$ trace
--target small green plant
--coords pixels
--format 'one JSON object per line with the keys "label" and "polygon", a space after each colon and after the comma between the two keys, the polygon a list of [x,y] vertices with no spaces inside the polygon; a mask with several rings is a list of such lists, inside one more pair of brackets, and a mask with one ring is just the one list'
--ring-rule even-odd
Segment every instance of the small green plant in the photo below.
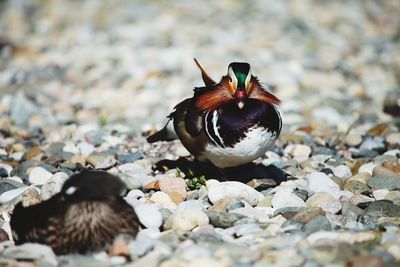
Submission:
{"label": "small green plant", "polygon": [[187,185],[190,190],[196,190],[200,188],[201,186],[206,184],[206,179],[204,175],[203,175],[198,178],[197,177],[193,177],[189,179],[186,180]]}
{"label": "small green plant", "polygon": [[101,126],[105,126],[108,122],[107,116],[103,114],[104,115],[101,115],[99,116],[98,121],[100,125]]}

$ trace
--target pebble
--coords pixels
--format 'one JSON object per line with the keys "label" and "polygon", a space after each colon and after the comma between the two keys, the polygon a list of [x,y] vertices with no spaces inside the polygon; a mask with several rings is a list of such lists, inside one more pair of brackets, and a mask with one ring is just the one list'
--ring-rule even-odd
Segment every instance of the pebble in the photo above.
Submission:
{"label": "pebble", "polygon": [[114,156],[106,153],[93,153],[95,154],[90,154],[86,159],[87,162],[93,166],[94,166],[95,169],[107,169],[113,167],[117,162],[117,161]]}
{"label": "pebble", "polygon": [[47,200],[48,199],[57,193],[60,192],[62,187],[64,183],[69,177],[66,173],[60,172],[59,172],[52,175],[41,188],[41,196],[43,200]]}
{"label": "pebble", "polygon": [[0,195],[4,193],[5,192],[22,187],[24,187],[24,184],[20,183],[10,179],[1,179],[0,182]]}
{"label": "pebble", "polygon": [[320,192],[334,193],[340,190],[340,188],[338,184],[337,184],[324,173],[320,172],[314,172],[308,176],[307,183],[307,188],[311,193]]}
{"label": "pebble", "polygon": [[341,178],[342,180],[346,180],[352,177],[352,173],[349,167],[345,165],[339,165],[333,169],[333,174],[337,177]]}
{"label": "pebble", "polygon": [[362,142],[363,140],[361,135],[354,134],[350,134],[346,136],[345,141],[347,145],[351,147],[355,147],[359,146]]}
{"label": "pebble", "polygon": [[391,145],[400,145],[400,133],[393,133],[389,134],[386,138],[386,142],[387,142]]}
{"label": "pebble", "polygon": [[215,227],[220,228],[227,228],[231,227],[239,220],[246,217],[244,215],[233,213],[228,213],[212,211],[209,210],[205,212],[209,218],[210,223]]}
{"label": "pebble", "polygon": [[385,200],[379,200],[369,204],[367,208],[365,209],[364,213],[361,217],[361,222],[367,224],[373,223],[377,223],[380,218],[385,217],[400,217],[400,206],[394,205],[391,201]]}
{"label": "pebble", "polygon": [[360,167],[358,171],[359,174],[364,172],[369,174],[372,175],[373,170],[377,165],[375,163],[371,162],[366,164],[365,164],[361,166]]}
{"label": "pebble", "polygon": [[312,151],[310,147],[306,145],[300,144],[290,144],[285,148],[284,153],[298,159],[298,161],[303,161],[307,159],[308,159],[311,154]]}
{"label": "pebble", "polygon": [[52,173],[41,167],[36,167],[32,169],[29,174],[29,183],[36,185],[42,185],[46,183],[53,175]]}
{"label": "pebble", "polygon": [[186,198],[186,183],[184,179],[180,178],[172,178],[167,176],[163,176],[159,178],[158,177],[159,186],[160,190],[168,194],[169,193],[175,192],[179,194],[182,198]]}
{"label": "pebble", "polygon": [[232,197],[240,199],[245,201],[251,205],[256,206],[259,201],[262,197],[262,194],[261,194],[251,187],[247,185],[237,182],[232,181],[230,182],[223,182],[215,184],[208,186],[207,184],[208,190],[208,197],[211,203],[215,204],[217,201],[222,199],[226,197]]}
{"label": "pebble", "polygon": [[175,210],[177,205],[172,200],[169,195],[164,192],[158,191],[159,192],[155,192],[150,198],[150,200],[154,203],[163,205],[162,206],[162,207],[173,210]]}
{"label": "pebble", "polygon": [[332,227],[331,227],[330,223],[326,217],[322,216],[316,216],[304,225],[304,230],[307,234],[311,234],[315,232],[322,231],[331,231]]}
{"label": "pebble", "polygon": [[328,193],[324,192],[318,192],[313,195],[306,201],[306,205],[309,207],[319,207],[323,209],[326,212],[334,214],[340,211],[341,209],[341,204],[339,200],[334,198],[333,196]]}
{"label": "pebble", "polygon": [[305,206],[305,202],[292,191],[294,190],[288,187],[283,187],[277,191],[272,199],[272,206],[276,209],[278,209],[286,207],[303,207]]}
{"label": "pebble", "polygon": [[180,231],[190,231],[194,229],[195,227],[208,224],[209,223],[209,219],[208,217],[203,211],[199,210],[193,210],[187,209],[180,212],[177,212],[170,216],[165,224],[166,229],[172,229]]}
{"label": "pebble", "polygon": [[311,220],[315,217],[324,215],[324,210],[319,207],[305,207],[296,214],[292,219],[294,221],[304,224],[308,223]]}
{"label": "pebble", "polygon": [[159,228],[162,224],[162,216],[158,208],[153,205],[147,204],[143,204],[135,207],[135,211],[141,223],[147,228]]}
{"label": "pebble", "polygon": [[389,190],[400,189],[400,176],[399,174],[395,174],[395,175],[375,176],[369,181],[368,180],[368,185],[373,189],[387,189]]}
{"label": "pebble", "polygon": [[385,267],[385,265],[382,259],[379,257],[375,255],[359,255],[361,256],[357,256],[353,257],[347,261],[346,266],[357,267]]}

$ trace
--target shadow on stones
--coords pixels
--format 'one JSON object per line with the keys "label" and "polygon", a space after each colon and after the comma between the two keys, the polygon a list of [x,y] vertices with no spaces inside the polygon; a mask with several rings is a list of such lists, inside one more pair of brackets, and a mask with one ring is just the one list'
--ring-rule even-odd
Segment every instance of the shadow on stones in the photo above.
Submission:
{"label": "shadow on stones", "polygon": [[272,179],[278,186],[281,182],[289,180],[291,176],[281,169],[273,165],[267,165],[251,163],[235,167],[220,169],[208,162],[202,162],[195,160],[190,160],[186,158],[180,158],[176,160],[160,160],[155,164],[154,169],[163,172],[167,170],[176,168],[183,172],[186,178],[199,177],[204,175],[206,179],[215,179],[221,181],[239,181],[243,183],[247,183],[254,179]]}

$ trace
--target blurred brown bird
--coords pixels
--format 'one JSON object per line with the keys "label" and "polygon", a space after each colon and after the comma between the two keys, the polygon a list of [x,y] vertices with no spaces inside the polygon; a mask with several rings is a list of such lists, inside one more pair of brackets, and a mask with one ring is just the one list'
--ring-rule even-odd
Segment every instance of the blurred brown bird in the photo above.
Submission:
{"label": "blurred brown bird", "polygon": [[127,234],[135,237],[139,228],[139,220],[133,208],[122,198],[121,194],[126,188],[123,182],[117,177],[101,171],[84,171],[72,176],[64,184],[61,191],[48,200],[36,205],[25,207],[20,203],[15,207],[11,220],[11,226],[15,243],[20,244],[27,242],[41,243],[50,246],[56,254],[81,253],[81,254],[100,250],[111,244],[114,238],[120,234]]}

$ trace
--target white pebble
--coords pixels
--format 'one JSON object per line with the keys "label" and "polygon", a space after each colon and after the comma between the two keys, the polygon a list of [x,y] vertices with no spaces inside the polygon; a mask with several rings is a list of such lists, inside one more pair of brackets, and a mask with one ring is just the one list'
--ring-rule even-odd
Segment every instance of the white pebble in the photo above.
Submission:
{"label": "white pebble", "polygon": [[273,207],[273,208],[278,209],[286,207],[304,207],[305,205],[304,201],[299,197],[293,193],[293,189],[288,187],[284,187],[280,189],[274,194],[274,195],[271,202]]}
{"label": "white pebble", "polygon": [[55,194],[61,191],[61,189],[64,183],[69,177],[66,173],[60,172],[58,172],[51,176],[42,187],[41,192],[41,196],[43,200],[47,200]]}
{"label": "white pebble", "polygon": [[44,184],[51,178],[53,174],[41,167],[36,167],[32,169],[29,175],[29,183],[31,184],[38,185],[42,185]]}
{"label": "white pebble", "polygon": [[338,177],[342,179],[342,180],[346,180],[352,176],[352,174],[351,170],[348,166],[344,165],[339,165],[333,169],[333,174]]}
{"label": "white pebble", "polygon": [[307,183],[307,187],[308,189],[311,193],[322,192],[334,193],[340,190],[340,188],[338,184],[337,184],[332,180],[324,173],[320,172],[314,172],[308,176]]}
{"label": "white pebble", "polygon": [[385,198],[385,197],[389,192],[389,190],[387,189],[377,189],[379,190],[375,190],[372,192],[375,199],[377,200],[381,200]]}
{"label": "white pebble", "polygon": [[233,181],[229,182],[222,182],[217,184],[211,185],[208,189],[208,197],[211,203],[215,204],[219,200],[223,199],[227,197],[232,197],[244,200],[245,201],[254,206],[258,204],[259,200],[264,196],[253,188],[245,184],[239,182]]}
{"label": "white pebble", "polygon": [[135,207],[135,211],[141,223],[148,228],[159,228],[162,224],[162,216],[161,214],[155,205],[146,204],[142,204]]}
{"label": "white pebble", "polygon": [[166,229],[171,229],[185,231],[189,231],[200,225],[205,225],[209,223],[209,219],[207,215],[202,211],[198,210],[183,210],[185,211],[175,213],[169,217],[165,225]]}
{"label": "white pebble", "polygon": [[375,163],[371,162],[368,163],[361,166],[360,167],[358,171],[358,173],[360,173],[365,172],[370,174],[371,176],[373,171],[373,170],[377,165]]}

